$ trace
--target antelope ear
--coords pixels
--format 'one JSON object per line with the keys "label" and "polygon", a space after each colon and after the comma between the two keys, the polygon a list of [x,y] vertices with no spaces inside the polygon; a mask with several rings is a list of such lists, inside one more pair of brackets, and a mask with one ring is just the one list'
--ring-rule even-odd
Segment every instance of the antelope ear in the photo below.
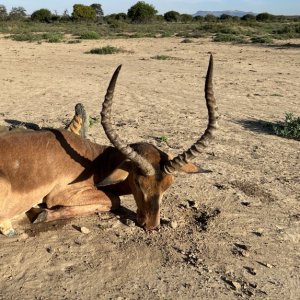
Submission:
{"label": "antelope ear", "polygon": [[189,173],[199,173],[201,169],[199,167],[192,163],[188,163],[184,165],[179,169],[180,172]]}
{"label": "antelope ear", "polygon": [[[203,169],[200,167],[199,167],[192,163],[188,163],[184,165],[177,171],[181,172],[194,174],[192,173],[209,173],[213,171]],[[168,159],[171,160],[175,157],[173,154],[169,153],[168,154]]]}
{"label": "antelope ear", "polygon": [[128,160],[122,162],[111,174],[102,181],[96,185],[99,187],[111,185],[116,184],[123,181],[128,177],[129,173],[132,168],[132,162]]}

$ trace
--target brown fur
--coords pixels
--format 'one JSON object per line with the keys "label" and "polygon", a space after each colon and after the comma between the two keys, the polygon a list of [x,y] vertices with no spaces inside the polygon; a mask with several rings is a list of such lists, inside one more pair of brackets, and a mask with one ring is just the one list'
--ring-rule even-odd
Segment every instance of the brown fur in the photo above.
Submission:
{"label": "brown fur", "polygon": [[[213,97],[211,78],[212,74],[212,56],[211,58],[207,81],[209,88],[205,93],[211,93],[211,97],[206,97],[209,114],[209,122],[206,132],[188,151],[171,160],[169,156],[152,145],[145,143],[139,143],[125,146],[115,133],[110,122],[110,109],[113,92],[120,66],[114,74],[108,89],[101,116],[105,118],[105,111],[109,116],[102,124],[109,139],[120,147],[109,147],[96,144],[73,133],[66,130],[54,130],[31,132],[8,132],[0,135],[0,230],[4,235],[11,236],[15,234],[10,221],[16,216],[27,211],[37,204],[45,202],[49,209],[61,208],[54,210],[44,210],[36,221],[47,221],[81,215],[85,215],[99,211],[106,211],[119,207],[119,196],[127,194],[133,194],[137,207],[137,220],[140,225],[150,230],[156,228],[160,223],[160,203],[164,193],[171,185],[173,181],[172,173],[176,170],[187,172],[195,172],[198,168],[187,161],[188,157],[195,157],[194,151],[200,152],[200,148],[205,146],[212,137],[217,125],[216,121],[217,117],[215,101]],[[76,112],[75,118],[81,125],[74,127],[77,134],[83,123]]]}

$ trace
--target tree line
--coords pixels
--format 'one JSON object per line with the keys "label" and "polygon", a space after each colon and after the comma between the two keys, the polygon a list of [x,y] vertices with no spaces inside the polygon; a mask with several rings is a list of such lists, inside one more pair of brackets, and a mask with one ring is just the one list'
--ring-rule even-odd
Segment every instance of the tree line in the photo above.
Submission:
{"label": "tree line", "polygon": [[179,22],[186,23],[198,21],[216,22],[220,20],[223,21],[258,21],[265,22],[284,21],[294,19],[299,21],[299,17],[276,16],[268,13],[261,13],[256,15],[247,14],[240,18],[235,16],[224,14],[219,17],[213,15],[199,16],[193,16],[189,14],[181,14],[174,10],[166,12],[164,15],[157,15],[158,12],[154,6],[143,1],[138,1],[137,3],[129,8],[127,13],[117,13],[104,16],[102,5],[98,3],[95,3],[89,6],[81,4],[74,4],[72,13],[70,14],[66,9],[61,16],[57,12],[53,13],[48,9],[42,8],[33,12],[31,16],[27,16],[25,7],[13,7],[9,13],[5,6],[0,4],[0,21],[15,20],[23,20],[28,19],[39,22],[49,22],[85,21],[104,22],[111,23],[115,21],[119,21],[137,23],[164,22]]}

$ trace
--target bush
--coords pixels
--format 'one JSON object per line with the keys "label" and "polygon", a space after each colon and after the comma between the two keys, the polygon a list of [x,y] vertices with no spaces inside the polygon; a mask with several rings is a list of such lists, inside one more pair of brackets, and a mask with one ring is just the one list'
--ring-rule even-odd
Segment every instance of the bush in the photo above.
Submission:
{"label": "bush", "polygon": [[279,122],[273,126],[274,132],[275,130],[276,135],[281,136],[286,138],[290,138],[300,140],[300,117],[296,117],[291,113],[287,113],[285,117],[285,118],[284,122]]}
{"label": "bush", "polygon": [[85,32],[80,35],[80,39],[100,39],[100,34],[94,31],[88,31],[86,32]]}
{"label": "bush", "polygon": [[5,6],[0,4],[0,21],[3,20],[5,20],[7,17],[7,11]]}
{"label": "bush", "polygon": [[96,17],[100,19],[101,17],[102,19],[104,15],[103,11],[102,6],[103,5],[95,3],[89,6],[92,7],[96,12]]}
{"label": "bush", "polygon": [[273,42],[273,39],[269,36],[255,36],[257,37],[252,37],[251,40],[252,43],[270,44],[274,43]]}
{"label": "bush", "polygon": [[184,23],[189,23],[193,21],[193,19],[192,15],[186,14],[181,14],[180,17],[180,21]]}
{"label": "bush", "polygon": [[30,33],[23,33],[19,34],[15,34],[8,37],[15,41],[24,41],[33,42],[42,40],[42,39],[41,35],[37,35]]}
{"label": "bush", "polygon": [[275,20],[275,16],[271,14],[267,13],[261,13],[257,15],[256,18],[257,21],[265,22],[268,21],[273,21]]}
{"label": "bush", "polygon": [[10,12],[9,15],[9,19],[12,20],[19,20],[24,19],[25,15],[26,17],[26,12],[25,8],[21,7],[13,7]]}
{"label": "bush", "polygon": [[137,23],[146,23],[152,20],[156,14],[157,12],[153,5],[148,4],[143,1],[139,1],[129,9],[127,14],[131,21]]}
{"label": "bush", "polygon": [[256,20],[256,17],[253,15],[251,14],[247,14],[241,17],[241,20],[246,21],[251,21]]}
{"label": "bush", "polygon": [[177,22],[179,20],[180,14],[178,12],[174,11],[169,11],[165,13],[164,16],[165,21],[170,22]]}
{"label": "bush", "polygon": [[106,47],[98,48],[91,49],[89,53],[94,54],[103,54],[101,55],[113,54],[121,52],[123,52],[123,50],[122,49],[111,46],[104,46]]}
{"label": "bush", "polygon": [[231,34],[227,34],[217,33],[215,37],[213,39],[214,42],[230,42],[241,43],[245,43],[245,39],[242,37],[238,35]]}
{"label": "bush", "polygon": [[42,35],[42,38],[47,41],[45,42],[54,43],[58,43],[63,41],[64,35],[61,33],[57,33],[53,32],[55,33],[46,33]]}
{"label": "bush", "polygon": [[51,10],[45,9],[40,9],[32,13],[31,18],[31,20],[41,22],[50,22],[51,20],[52,15],[50,11]]}
{"label": "bush", "polygon": [[80,4],[75,4],[74,6],[73,4],[73,9],[72,16],[74,20],[92,20],[96,18],[96,11],[93,7]]}

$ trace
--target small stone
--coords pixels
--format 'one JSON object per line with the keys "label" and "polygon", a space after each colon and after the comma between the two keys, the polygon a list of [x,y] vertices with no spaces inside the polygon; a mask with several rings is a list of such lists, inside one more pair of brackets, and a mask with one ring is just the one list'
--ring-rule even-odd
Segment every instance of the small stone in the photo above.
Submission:
{"label": "small stone", "polygon": [[53,251],[52,247],[51,246],[47,246],[49,247],[46,247],[46,251],[51,254]]}
{"label": "small stone", "polygon": [[170,225],[172,229],[176,229],[178,226],[178,225],[177,221],[172,221],[171,220]]}
{"label": "small stone", "polygon": [[241,255],[244,257],[249,257],[249,255],[250,255],[248,251],[244,250],[241,250]]}
{"label": "small stone", "polygon": [[248,272],[249,273],[252,275],[256,275],[257,273],[256,269],[255,269],[251,267],[245,267],[245,268]]}
{"label": "small stone", "polygon": [[124,222],[124,224],[130,227],[135,227],[135,222],[134,221],[129,219],[125,219]]}
{"label": "small stone", "polygon": [[241,284],[239,282],[233,281],[231,282],[233,287],[237,290],[240,290],[241,288]]}
{"label": "small stone", "polygon": [[89,234],[90,232],[90,230],[88,228],[84,227],[80,227],[80,231],[85,234]]}

